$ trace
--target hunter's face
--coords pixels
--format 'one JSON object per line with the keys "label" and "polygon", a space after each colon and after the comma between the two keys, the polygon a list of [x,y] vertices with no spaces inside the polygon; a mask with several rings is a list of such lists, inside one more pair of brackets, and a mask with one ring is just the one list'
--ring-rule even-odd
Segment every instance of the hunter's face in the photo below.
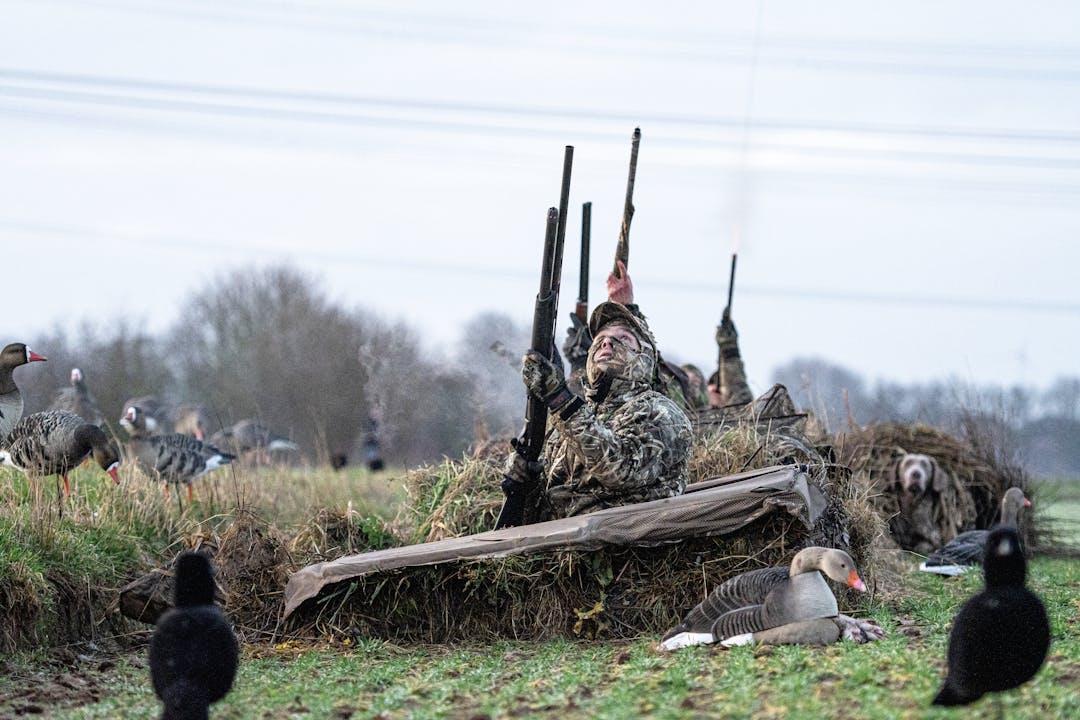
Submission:
{"label": "hunter's face", "polygon": [[603,327],[596,335],[590,347],[586,368],[590,383],[596,383],[602,374],[608,372],[621,373],[641,351],[641,344],[636,335],[627,327],[615,324],[610,324]]}

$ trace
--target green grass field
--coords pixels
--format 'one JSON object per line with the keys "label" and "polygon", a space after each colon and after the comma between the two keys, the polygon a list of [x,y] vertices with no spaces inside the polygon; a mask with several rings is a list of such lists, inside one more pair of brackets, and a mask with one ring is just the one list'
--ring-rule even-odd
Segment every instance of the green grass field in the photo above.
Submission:
{"label": "green grass field", "polygon": [[[617,642],[561,640],[542,643],[502,642],[489,645],[402,646],[371,639],[353,643],[329,639],[317,645],[245,645],[240,673],[231,694],[211,710],[214,718],[635,718],[995,718],[995,704],[985,699],[961,711],[932,708],[929,704],[943,676],[947,632],[956,607],[982,585],[978,572],[951,580],[916,572],[914,559],[910,578],[894,597],[870,599],[857,613],[875,618],[889,633],[885,640],[865,645],[841,643],[827,647],[734,648],[698,647],[667,654],[656,650],[657,636]],[[160,709],[150,689],[144,649],[112,655],[80,647],[0,657],[0,717],[101,718],[158,718]],[[1031,683],[1002,697],[1006,718],[1080,718],[1080,560],[1036,557],[1031,563],[1029,585],[1043,597],[1052,618],[1053,643],[1047,663]],[[36,567],[56,563],[92,566],[99,575],[111,576],[103,560],[86,561],[91,551],[121,566],[133,547],[155,541],[182,526],[151,493],[133,505],[119,499],[98,509],[143,529],[127,536],[105,529],[67,540],[61,524],[46,544],[9,495],[6,505],[0,493],[0,580],[29,551]],[[1080,518],[1080,492],[1071,486],[1054,499],[1053,517]],[[254,498],[259,503],[280,502],[282,494],[305,492],[282,485]],[[362,481],[352,477],[330,495],[338,503]]]}

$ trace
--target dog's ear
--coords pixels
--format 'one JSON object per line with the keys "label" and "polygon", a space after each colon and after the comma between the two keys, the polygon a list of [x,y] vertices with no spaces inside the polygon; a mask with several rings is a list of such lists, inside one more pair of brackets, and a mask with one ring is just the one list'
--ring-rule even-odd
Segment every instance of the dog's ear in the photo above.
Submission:
{"label": "dog's ear", "polygon": [[902,488],[903,486],[901,473],[902,469],[903,461],[906,455],[898,455],[894,460],[891,467],[891,478],[889,484],[889,488]]}
{"label": "dog's ear", "polygon": [[944,492],[948,483],[948,478],[945,472],[943,472],[935,457],[928,455],[932,476],[931,481],[929,484],[935,492],[940,493]]}

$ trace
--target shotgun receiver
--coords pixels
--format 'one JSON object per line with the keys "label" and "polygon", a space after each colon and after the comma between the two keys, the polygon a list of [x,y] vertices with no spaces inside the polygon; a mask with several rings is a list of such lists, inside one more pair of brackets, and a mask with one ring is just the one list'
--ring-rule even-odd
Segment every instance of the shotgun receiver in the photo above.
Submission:
{"label": "shotgun receiver", "polygon": [[629,244],[629,234],[631,221],[634,213],[633,196],[639,146],[641,135],[640,128],[635,128],[632,138],[632,144],[627,185],[622,222],[621,224],[615,256],[615,262],[613,272],[616,277],[622,277],[617,263],[621,260],[628,268]]}
{"label": "shotgun receiver", "polygon": [[[531,349],[549,360],[553,360],[555,329],[561,278],[565,223],[565,213],[568,202],[573,146],[566,146],[564,160],[560,208],[549,208],[546,219],[544,249],[539,292],[536,297],[531,340]],[[506,497],[494,529],[526,524],[526,512],[536,501],[542,478],[537,474],[529,477],[527,482],[508,477],[503,480],[502,486]],[[514,451],[520,455],[531,465],[540,458],[547,430],[548,409],[541,398],[529,394],[527,398],[525,424],[520,436],[513,440]]]}

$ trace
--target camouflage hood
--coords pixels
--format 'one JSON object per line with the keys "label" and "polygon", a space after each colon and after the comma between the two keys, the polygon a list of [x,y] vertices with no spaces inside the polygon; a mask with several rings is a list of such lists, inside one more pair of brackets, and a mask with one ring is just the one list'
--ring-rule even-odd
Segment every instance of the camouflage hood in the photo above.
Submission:
{"label": "camouflage hood", "polygon": [[[638,340],[642,350],[638,352],[622,344],[616,344],[614,358],[606,363],[608,367],[604,369],[596,367],[593,357],[600,345],[595,340],[589,350],[583,382],[587,397],[597,401],[620,398],[628,394],[651,388],[656,369],[657,355],[655,339],[645,323],[622,304],[609,301],[599,304],[590,315],[589,328],[594,338],[606,325],[615,324],[628,328]],[[606,380],[610,380],[607,390],[602,390]]]}

